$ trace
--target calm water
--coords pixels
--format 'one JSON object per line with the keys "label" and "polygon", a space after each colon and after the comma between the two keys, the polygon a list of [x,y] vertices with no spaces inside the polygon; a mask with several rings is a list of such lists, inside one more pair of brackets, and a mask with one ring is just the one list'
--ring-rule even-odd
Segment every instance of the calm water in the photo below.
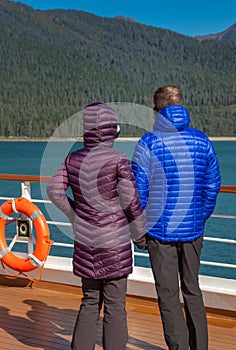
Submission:
{"label": "calm water", "polygon": [[[0,173],[5,174],[52,175],[57,169],[72,146],[73,148],[80,148],[82,143],[73,144],[67,143],[54,143],[48,144],[45,142],[0,142],[0,149],[1,160],[0,167]],[[236,141],[215,141],[213,144],[219,160],[223,185],[236,185]],[[201,260],[236,264],[235,245],[231,245],[223,243],[217,243],[205,241],[202,253]],[[235,239],[236,233],[236,220],[211,218],[207,223],[205,232],[205,236],[231,239]],[[236,215],[236,195],[230,194],[219,194],[216,208],[214,214]],[[202,265],[199,272],[203,275],[217,276],[236,279],[236,269],[228,269]],[[0,181],[0,196],[15,197],[21,196],[21,192],[19,182],[5,181]],[[73,239],[70,229],[50,227],[52,238],[57,241],[72,243]],[[53,211],[53,220],[62,221],[65,219],[64,215],[58,211],[51,205],[38,205],[43,212],[47,219],[51,219]],[[116,142],[114,147],[126,152],[131,158],[136,142]],[[32,183],[32,198],[45,198],[45,185],[41,185]],[[56,255],[72,256],[72,249],[67,248],[63,248],[52,247],[51,254]],[[148,259],[138,257],[135,262],[138,266],[150,266]],[[14,235],[15,229],[11,224],[6,230],[7,234]],[[22,244],[14,247],[22,250]]]}

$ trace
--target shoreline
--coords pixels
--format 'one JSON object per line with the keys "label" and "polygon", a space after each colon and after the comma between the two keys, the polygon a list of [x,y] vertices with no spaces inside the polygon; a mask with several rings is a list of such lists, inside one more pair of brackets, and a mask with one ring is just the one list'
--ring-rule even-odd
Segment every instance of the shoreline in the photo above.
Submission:
{"label": "shoreline", "polygon": [[[20,138],[15,137],[3,138],[5,137],[0,137],[0,142],[82,142],[84,138],[28,138],[24,137]],[[232,136],[232,137],[227,136],[213,137],[209,136],[210,141],[236,141],[236,136]],[[141,138],[139,137],[120,137],[114,141],[118,142],[126,142],[130,141],[137,142]]]}

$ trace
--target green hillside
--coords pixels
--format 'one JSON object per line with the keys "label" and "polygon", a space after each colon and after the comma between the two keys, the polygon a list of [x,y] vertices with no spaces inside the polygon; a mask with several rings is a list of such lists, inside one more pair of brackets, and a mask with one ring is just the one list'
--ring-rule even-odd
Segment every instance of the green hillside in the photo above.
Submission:
{"label": "green hillside", "polygon": [[[185,104],[192,116],[192,126],[197,127],[212,136],[236,136],[236,43],[229,41],[206,41],[200,42],[196,39],[180,35],[174,32],[123,20],[103,18],[80,11],[68,10],[38,11],[19,3],[1,0],[0,5],[0,70],[1,74],[0,85],[0,136],[33,137],[48,137],[53,133],[56,127],[69,117],[80,110],[87,104],[98,100],[105,102],[131,102],[151,107],[153,91],[161,85],[174,84],[183,89],[185,96]],[[124,135],[131,131],[123,130]]]}

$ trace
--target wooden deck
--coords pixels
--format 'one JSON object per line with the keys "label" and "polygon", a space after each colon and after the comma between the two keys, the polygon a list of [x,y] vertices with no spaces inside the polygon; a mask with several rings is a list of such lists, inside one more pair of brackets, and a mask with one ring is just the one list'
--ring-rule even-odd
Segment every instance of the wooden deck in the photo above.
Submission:
{"label": "wooden deck", "polygon": [[[79,287],[63,287],[59,285],[53,285],[49,283],[36,283],[31,287],[27,286],[22,282],[16,286],[14,280],[8,280],[7,285],[1,285],[5,277],[0,277],[0,326],[1,350],[24,350],[29,349],[34,350],[70,350],[71,335],[79,306],[81,298],[81,291]],[[167,350],[163,337],[161,321],[156,305],[156,301],[140,298],[136,298],[128,296],[127,301],[129,338],[126,350],[142,349],[145,350]],[[212,312],[208,314],[209,336],[209,350],[236,350],[236,319],[235,314],[225,315],[219,315]],[[101,350],[101,321],[97,341],[96,350]]]}

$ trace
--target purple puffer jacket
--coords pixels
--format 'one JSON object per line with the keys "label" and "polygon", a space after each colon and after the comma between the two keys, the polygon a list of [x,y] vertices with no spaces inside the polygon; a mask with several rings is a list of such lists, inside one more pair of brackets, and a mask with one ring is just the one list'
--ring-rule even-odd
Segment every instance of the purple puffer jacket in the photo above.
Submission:
{"label": "purple puffer jacket", "polygon": [[[96,103],[86,107],[84,111],[84,148],[70,153],[49,183],[47,189],[48,196],[54,204],[66,214],[72,223],[74,235],[73,271],[78,276],[92,279],[115,278],[127,275],[132,272],[132,255],[130,237],[135,241],[144,236],[146,232],[144,216],[139,199],[135,181],[130,162],[125,154],[111,148],[117,135],[117,120],[115,112],[108,106],[100,103]],[[73,194],[73,201],[66,195],[66,191],[70,187]]]}

